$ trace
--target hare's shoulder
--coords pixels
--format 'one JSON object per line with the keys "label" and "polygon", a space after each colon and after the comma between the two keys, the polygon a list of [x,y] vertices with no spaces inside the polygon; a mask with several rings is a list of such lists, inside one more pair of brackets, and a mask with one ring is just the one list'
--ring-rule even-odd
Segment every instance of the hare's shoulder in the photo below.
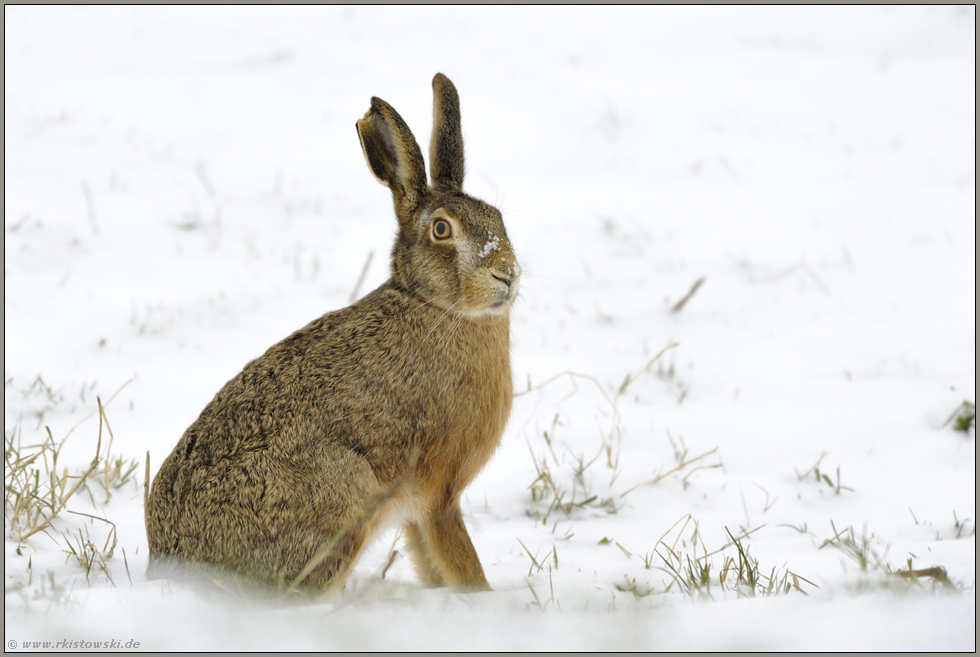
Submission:
{"label": "hare's shoulder", "polygon": [[281,377],[287,375],[293,378],[306,367],[341,365],[344,360],[356,360],[358,352],[371,348],[374,343],[388,335],[399,335],[403,330],[399,323],[398,295],[390,290],[386,283],[351,306],[329,312],[317,318],[266,350],[263,355],[248,363],[241,374],[252,384],[265,380],[274,385],[282,385]]}

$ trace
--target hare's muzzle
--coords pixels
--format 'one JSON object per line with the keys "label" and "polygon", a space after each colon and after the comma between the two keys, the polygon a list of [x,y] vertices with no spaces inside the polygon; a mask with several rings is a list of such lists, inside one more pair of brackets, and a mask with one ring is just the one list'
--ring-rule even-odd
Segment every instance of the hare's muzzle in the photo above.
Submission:
{"label": "hare's muzzle", "polygon": [[491,276],[497,283],[497,290],[501,297],[490,306],[493,308],[499,308],[505,305],[511,305],[517,296],[519,288],[520,273],[519,270],[510,272],[492,272]]}

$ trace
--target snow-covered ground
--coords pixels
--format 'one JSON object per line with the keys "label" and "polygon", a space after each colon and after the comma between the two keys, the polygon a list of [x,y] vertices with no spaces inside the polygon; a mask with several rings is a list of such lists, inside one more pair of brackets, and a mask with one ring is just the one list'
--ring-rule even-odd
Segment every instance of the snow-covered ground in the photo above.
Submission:
{"label": "snow-covered ground", "polygon": [[[5,523],[5,641],[17,651],[39,642],[137,641],[140,649],[976,650],[976,436],[943,425],[964,400],[976,401],[975,11],[972,7],[752,8],[5,8],[4,331],[4,434],[27,454],[48,435],[67,440],[57,468],[84,471],[99,436],[96,395],[106,402],[114,455],[138,461],[136,476],[106,500],[98,484],[78,493],[48,530],[18,542],[20,527]],[[147,452],[153,473],[214,393],[248,361],[313,318],[348,304],[370,255],[360,295],[384,281],[395,223],[389,194],[368,173],[353,126],[376,94],[397,108],[424,146],[431,126],[431,78],[439,70],[454,80],[461,97],[470,193],[500,206],[526,274],[512,324],[516,401],[503,446],[463,499],[466,520],[494,591],[475,595],[423,589],[400,554],[381,580],[396,534],[377,540],[337,599],[277,605],[147,579],[141,481]],[[781,596],[733,583],[739,555],[730,531],[764,576],[779,579]],[[667,566],[709,565],[711,585],[687,596]],[[948,593],[926,576],[916,585],[888,573],[943,566],[959,592]],[[87,575],[70,550],[82,532],[105,559]],[[564,497],[560,508],[537,470],[545,468]],[[845,546],[854,544],[872,561],[864,571]],[[677,313],[671,309],[703,277],[704,283]],[[659,350],[679,342],[645,370]]]}

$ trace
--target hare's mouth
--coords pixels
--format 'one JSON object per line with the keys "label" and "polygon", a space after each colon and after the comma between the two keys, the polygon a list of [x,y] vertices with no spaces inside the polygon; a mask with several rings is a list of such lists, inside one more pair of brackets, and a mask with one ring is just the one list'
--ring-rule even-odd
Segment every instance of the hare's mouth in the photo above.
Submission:
{"label": "hare's mouth", "polygon": [[474,317],[492,317],[506,315],[516,296],[516,292],[512,287],[505,290],[500,290],[498,298],[492,302],[481,304],[482,307],[477,308],[473,308],[469,314]]}
{"label": "hare's mouth", "polygon": [[516,280],[503,279],[495,274],[493,277],[502,284],[497,286],[500,295],[497,300],[489,304],[488,309],[488,314],[501,314],[514,303],[518,294],[519,285]]}
{"label": "hare's mouth", "polygon": [[497,304],[502,305],[512,305],[517,298],[519,289],[519,285],[515,283],[507,288],[506,294],[504,298],[497,302]]}

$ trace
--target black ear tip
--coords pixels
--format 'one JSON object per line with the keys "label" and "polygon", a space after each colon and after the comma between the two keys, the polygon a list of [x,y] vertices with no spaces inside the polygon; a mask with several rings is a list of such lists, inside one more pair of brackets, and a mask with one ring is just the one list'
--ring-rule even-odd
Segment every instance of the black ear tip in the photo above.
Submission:
{"label": "black ear tip", "polygon": [[443,88],[455,89],[454,85],[450,79],[445,75],[441,73],[437,73],[433,78],[432,85],[434,89]]}

